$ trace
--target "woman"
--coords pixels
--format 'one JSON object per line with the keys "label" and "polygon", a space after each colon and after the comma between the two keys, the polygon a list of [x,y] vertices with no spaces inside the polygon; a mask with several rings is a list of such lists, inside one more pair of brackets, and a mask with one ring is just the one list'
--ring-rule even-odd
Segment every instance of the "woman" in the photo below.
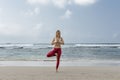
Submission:
{"label": "woman", "polygon": [[55,46],[54,47],[49,53],[48,51],[47,57],[57,56],[56,57],[57,61],[56,66],[56,71],[57,73],[58,69],[60,61],[61,53],[62,53],[61,49],[61,45],[65,44],[64,43],[64,41],[62,37],[61,36],[60,30],[57,30],[56,33],[56,35],[53,39],[51,44]]}

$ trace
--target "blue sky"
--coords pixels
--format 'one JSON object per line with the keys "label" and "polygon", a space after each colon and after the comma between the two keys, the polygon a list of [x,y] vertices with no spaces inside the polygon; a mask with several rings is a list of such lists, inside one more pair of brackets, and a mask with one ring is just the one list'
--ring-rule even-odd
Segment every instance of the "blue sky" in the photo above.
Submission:
{"label": "blue sky", "polygon": [[0,42],[2,43],[6,43],[10,42],[15,43],[49,43],[54,36],[55,36],[55,32],[57,29],[61,30],[62,36],[64,39],[66,43],[116,43],[120,43],[120,4],[120,0],[13,0],[15,1],[7,0],[0,0]]}

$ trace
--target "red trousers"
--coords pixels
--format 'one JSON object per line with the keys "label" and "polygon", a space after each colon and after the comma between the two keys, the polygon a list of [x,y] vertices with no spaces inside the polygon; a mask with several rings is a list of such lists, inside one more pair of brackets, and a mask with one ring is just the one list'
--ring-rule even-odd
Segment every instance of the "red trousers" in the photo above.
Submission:
{"label": "red trousers", "polygon": [[55,54],[57,54],[57,57],[56,70],[57,70],[59,66],[61,54],[61,48],[53,48],[49,53],[48,51],[47,57],[51,57],[56,56]]}

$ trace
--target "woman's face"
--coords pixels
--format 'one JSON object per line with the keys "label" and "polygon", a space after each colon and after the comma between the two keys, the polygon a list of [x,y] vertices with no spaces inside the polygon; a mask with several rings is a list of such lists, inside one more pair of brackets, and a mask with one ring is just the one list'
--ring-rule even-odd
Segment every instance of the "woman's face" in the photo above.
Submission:
{"label": "woman's face", "polygon": [[56,34],[57,37],[60,37],[60,31],[57,31]]}

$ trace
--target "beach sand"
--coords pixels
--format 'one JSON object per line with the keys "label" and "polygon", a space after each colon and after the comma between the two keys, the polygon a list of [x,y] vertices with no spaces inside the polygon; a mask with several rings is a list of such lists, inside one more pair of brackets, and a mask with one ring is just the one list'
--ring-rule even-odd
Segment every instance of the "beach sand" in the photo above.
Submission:
{"label": "beach sand", "polygon": [[8,67],[8,66],[6,67],[0,67],[0,80],[120,80],[120,67],[110,66],[103,67],[102,65],[101,67],[95,66],[87,66],[83,67],[85,66],[75,67],[60,67],[59,72],[56,73],[55,71],[55,67],[14,67],[16,66],[12,67]]}

